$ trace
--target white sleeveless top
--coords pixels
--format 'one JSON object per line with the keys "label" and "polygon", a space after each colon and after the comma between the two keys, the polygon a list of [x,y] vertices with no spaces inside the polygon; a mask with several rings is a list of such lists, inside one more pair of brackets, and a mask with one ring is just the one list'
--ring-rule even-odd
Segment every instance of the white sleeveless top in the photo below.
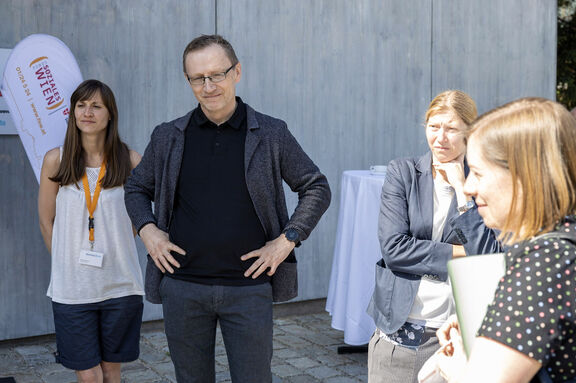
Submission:
{"label": "white sleeveless top", "polygon": [[[56,212],[52,237],[51,262],[51,279],[47,294],[55,302],[67,304],[92,303],[130,295],[144,295],[143,280],[131,223],[125,208],[123,187],[116,187],[109,189],[101,189],[100,195],[94,215],[94,251],[104,253],[102,268],[79,264],[80,250],[90,250],[88,223],[88,213],[84,191],[81,181],[78,186],[70,185],[60,187],[56,200]],[[100,168],[86,168],[92,197]]]}

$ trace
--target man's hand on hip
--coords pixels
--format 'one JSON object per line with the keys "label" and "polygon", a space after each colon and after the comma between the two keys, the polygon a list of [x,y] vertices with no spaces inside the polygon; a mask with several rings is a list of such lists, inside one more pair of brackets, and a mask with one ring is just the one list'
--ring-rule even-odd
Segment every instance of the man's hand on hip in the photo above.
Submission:
{"label": "man's hand on hip", "polygon": [[277,268],[288,256],[295,246],[295,242],[288,241],[283,233],[280,236],[273,240],[266,243],[266,245],[261,248],[248,253],[242,256],[241,260],[245,261],[251,258],[257,258],[248,270],[244,274],[245,277],[251,277],[255,279],[268,269],[267,275],[271,276],[275,273]]}
{"label": "man's hand on hip", "polygon": [[169,241],[169,234],[161,230],[154,223],[149,223],[140,230],[140,236],[149,254],[158,268],[164,273],[167,271],[172,274],[174,271],[171,265],[179,268],[180,265],[169,252],[174,251],[185,256],[185,251],[176,245]]}

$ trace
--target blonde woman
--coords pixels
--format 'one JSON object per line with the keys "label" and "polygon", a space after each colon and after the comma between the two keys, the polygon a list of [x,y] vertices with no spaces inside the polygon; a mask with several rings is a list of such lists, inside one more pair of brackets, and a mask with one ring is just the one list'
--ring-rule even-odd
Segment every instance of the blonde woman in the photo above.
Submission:
{"label": "blonde woman", "polygon": [[537,98],[524,98],[510,103],[486,113],[474,123],[469,140],[468,158],[471,171],[465,183],[465,193],[475,198],[479,212],[488,227],[501,230],[501,237],[511,248],[506,254],[507,270],[499,285],[479,331],[468,361],[462,348],[457,322],[454,317],[438,331],[441,345],[453,341],[440,365],[450,382],[530,382],[537,374],[541,382],[576,382],[576,120],[562,105],[549,100]]}
{"label": "blonde woman", "polygon": [[496,251],[499,245],[492,231],[486,228],[477,212],[473,201],[464,194],[463,189],[467,168],[465,160],[467,130],[477,115],[475,102],[465,93],[457,90],[441,92],[432,101],[425,116],[425,132],[430,151],[419,157],[393,160],[388,166],[386,181],[382,189],[379,222],[379,239],[381,244],[382,258],[376,266],[376,287],[367,312],[374,318],[377,328],[369,343],[368,366],[368,379],[370,383],[402,383],[417,382],[417,375],[424,362],[439,347],[435,332],[454,312],[451,288],[447,280],[447,262],[454,257]]}

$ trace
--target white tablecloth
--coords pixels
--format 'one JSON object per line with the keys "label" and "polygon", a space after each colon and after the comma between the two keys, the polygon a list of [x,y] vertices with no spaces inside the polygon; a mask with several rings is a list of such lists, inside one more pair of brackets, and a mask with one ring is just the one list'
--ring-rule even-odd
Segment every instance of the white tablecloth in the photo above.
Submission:
{"label": "white tablecloth", "polygon": [[335,248],[327,301],[326,309],[332,316],[332,327],[344,331],[344,342],[351,345],[362,345],[368,343],[371,336],[375,329],[375,325],[372,318],[365,312],[374,288],[374,276],[375,264],[381,257],[377,231],[381,189],[385,179],[384,175],[373,175],[368,171],[344,171],[342,176],[340,208]]}

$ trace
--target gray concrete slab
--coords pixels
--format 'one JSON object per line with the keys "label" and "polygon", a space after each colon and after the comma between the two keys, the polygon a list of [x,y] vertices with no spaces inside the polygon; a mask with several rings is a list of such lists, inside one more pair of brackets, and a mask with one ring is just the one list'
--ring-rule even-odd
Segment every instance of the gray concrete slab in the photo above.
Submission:
{"label": "gray concrete slab", "polygon": [[[274,330],[274,354],[272,362],[273,383],[293,383],[340,382],[351,383],[366,382],[367,366],[366,368],[367,354],[338,355],[337,347],[343,345],[343,333],[331,328],[329,315],[323,311],[323,299],[314,304],[307,303],[308,307],[304,311],[301,304],[296,306],[282,305],[275,309]],[[39,337],[0,342],[0,377],[14,377],[17,383],[69,383],[76,382],[75,373],[55,363],[52,354],[56,348],[54,336]],[[175,375],[161,321],[143,323],[140,356],[138,360],[123,365],[123,383],[169,383],[176,382]],[[216,350],[216,379],[218,383],[230,382],[227,359],[220,332],[218,330]]]}

